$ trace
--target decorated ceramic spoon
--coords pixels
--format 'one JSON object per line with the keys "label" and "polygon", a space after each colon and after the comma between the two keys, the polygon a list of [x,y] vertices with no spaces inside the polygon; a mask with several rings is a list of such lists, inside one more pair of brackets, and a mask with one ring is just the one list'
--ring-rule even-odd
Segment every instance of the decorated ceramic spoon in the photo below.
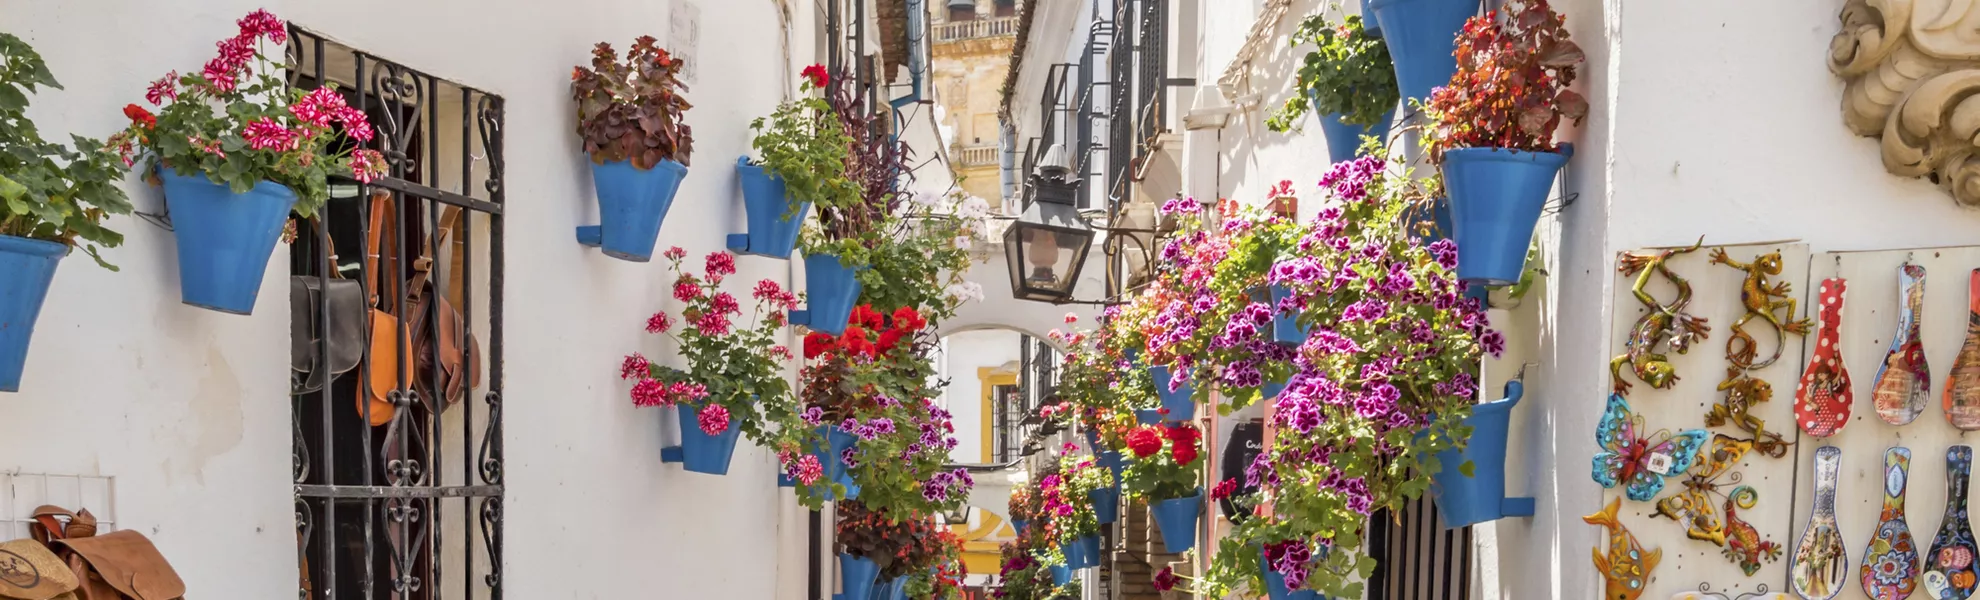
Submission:
{"label": "decorated ceramic spoon", "polygon": [[1840,351],[1840,323],[1847,285],[1843,278],[1829,278],[1821,282],[1818,307],[1821,322],[1816,341],[1816,347],[1797,387],[1794,411],[1798,427],[1814,437],[1827,437],[1841,430],[1847,423],[1853,398],[1849,376]]}
{"label": "decorated ceramic spoon", "polygon": [[1911,596],[1915,590],[1920,567],[1915,543],[1905,519],[1904,502],[1911,453],[1906,447],[1890,448],[1886,454],[1884,497],[1880,519],[1873,538],[1867,549],[1860,569],[1862,585],[1866,595],[1875,600],[1902,600]]}
{"label": "decorated ceramic spoon", "polygon": [[1837,596],[1846,584],[1847,552],[1836,523],[1835,507],[1840,468],[1841,450],[1832,446],[1817,448],[1814,460],[1815,501],[1809,523],[1793,554],[1789,569],[1791,589],[1804,600],[1829,600]]}
{"label": "decorated ceramic spoon", "polygon": [[1899,270],[1899,292],[1903,302],[1900,306],[1896,331],[1893,335],[1891,347],[1877,373],[1872,393],[1872,399],[1877,413],[1885,421],[1894,425],[1905,425],[1916,419],[1924,410],[1929,397],[1930,374],[1920,337],[1926,271],[1921,265],[1905,264]]}
{"label": "decorated ceramic spoon", "polygon": [[1943,404],[1946,417],[1956,428],[1965,431],[1980,430],[1980,269],[1976,269],[1970,274],[1969,289],[1969,317],[1966,336],[1949,375],[1943,394]]}
{"label": "decorated ceramic spoon", "polygon": [[1923,587],[1932,600],[1964,600],[1971,597],[1976,586],[1976,544],[1967,516],[1967,494],[1973,453],[1970,446],[1956,445],[1949,448],[1946,459],[1948,479],[1946,509],[1941,526],[1924,560]]}

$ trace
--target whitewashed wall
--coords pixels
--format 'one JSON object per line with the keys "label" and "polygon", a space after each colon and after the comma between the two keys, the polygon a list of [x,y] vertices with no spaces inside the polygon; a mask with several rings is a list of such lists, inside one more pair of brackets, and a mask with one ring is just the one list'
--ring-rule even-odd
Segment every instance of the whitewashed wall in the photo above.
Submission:
{"label": "whitewashed wall", "polygon": [[[741,450],[728,477],[695,476],[658,462],[659,448],[676,437],[672,416],[632,407],[615,372],[619,357],[636,350],[677,363],[659,340],[640,331],[643,318],[670,305],[664,262],[635,265],[575,245],[571,228],[597,219],[589,177],[574,134],[567,75],[599,40],[622,47],[640,34],[669,38],[670,11],[685,2],[699,4],[701,41],[688,121],[696,133],[695,165],[661,234],[661,245],[682,245],[695,257],[720,248],[725,234],[743,228],[731,163],[749,147],[748,122],[781,100],[797,70],[785,62],[774,1],[711,0],[538,2],[526,0],[181,2],[0,0],[1,27],[38,47],[68,90],[41,95],[32,114],[46,134],[105,135],[124,121],[118,109],[141,98],[145,84],[168,70],[195,70],[234,29],[233,20],[259,6],[355,48],[504,97],[507,103],[506,528],[505,590],[517,598],[646,597],[798,598],[804,583],[804,512],[774,484],[774,458],[755,448]],[[200,598],[293,598],[296,578],[287,389],[288,319],[280,248],[253,317],[223,315],[180,305],[170,235],[125,217],[112,222],[129,240],[108,257],[125,269],[113,275],[74,257],[65,262],[41,319],[22,393],[0,395],[0,470],[114,476],[121,525],[151,534]],[[787,262],[744,257],[730,287],[740,296],[755,279],[800,280]],[[810,2],[793,2],[793,46],[809,56],[813,43]],[[140,209],[156,209],[160,196],[134,182],[129,188]]]}
{"label": "whitewashed wall", "polygon": [[[978,369],[1016,369],[1020,356],[1021,333],[1007,330],[982,330],[959,333],[945,337],[945,366],[949,383],[944,392],[944,401],[952,414],[958,446],[950,454],[950,462],[962,464],[995,462],[984,446],[986,427],[994,427],[994,414],[986,413],[982,404],[982,396],[985,383]],[[995,452],[993,440],[989,452]]]}

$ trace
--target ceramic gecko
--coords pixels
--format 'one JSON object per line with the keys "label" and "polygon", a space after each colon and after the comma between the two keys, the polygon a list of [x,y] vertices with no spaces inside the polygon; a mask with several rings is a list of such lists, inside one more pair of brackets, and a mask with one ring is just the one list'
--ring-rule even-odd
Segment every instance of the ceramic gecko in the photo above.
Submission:
{"label": "ceramic gecko", "polygon": [[[1669,269],[1668,261],[1674,257],[1696,251],[1702,247],[1702,238],[1691,247],[1666,250],[1653,254],[1625,253],[1620,257],[1618,272],[1637,277],[1631,290],[1635,297],[1647,309],[1647,313],[1634,325],[1625,342],[1625,353],[1612,358],[1610,365],[1615,393],[1626,393],[1630,385],[1623,377],[1623,369],[1626,364],[1638,379],[1656,389],[1669,389],[1679,378],[1667,355],[1656,351],[1659,345],[1666,345],[1673,352],[1684,355],[1694,341],[1708,337],[1709,331],[1706,319],[1694,316],[1684,311],[1694,295],[1690,283]],[[1651,281],[1653,274],[1661,275],[1678,289],[1675,298],[1668,304],[1661,303],[1645,289]]]}
{"label": "ceramic gecko", "polygon": [[1661,549],[1645,551],[1637,540],[1619,520],[1621,497],[1611,499],[1607,507],[1600,512],[1582,517],[1586,523],[1606,528],[1608,535],[1608,552],[1606,557],[1601,549],[1592,549],[1593,563],[1606,580],[1602,600],[1636,600],[1645,590],[1649,573],[1655,569],[1661,559]]}
{"label": "ceramic gecko", "polygon": [[1785,549],[1782,545],[1762,538],[1757,528],[1740,518],[1737,513],[1738,508],[1751,508],[1757,500],[1757,492],[1747,486],[1740,486],[1729,495],[1725,504],[1725,546],[1721,554],[1737,564],[1745,575],[1751,577],[1760,570],[1762,561],[1774,562],[1780,559]]}
{"label": "ceramic gecko", "polygon": [[1772,385],[1763,380],[1745,376],[1738,367],[1729,367],[1727,380],[1723,381],[1717,389],[1726,393],[1725,397],[1711,407],[1705,417],[1707,427],[1717,427],[1731,424],[1753,435],[1754,449],[1765,455],[1775,458],[1785,457],[1790,445],[1781,435],[1765,430],[1765,420],[1751,414],[1756,406],[1771,399]]}
{"label": "ceramic gecko", "polygon": [[[1806,335],[1812,323],[1806,318],[1794,320],[1798,302],[1789,296],[1790,284],[1786,282],[1767,283],[1767,277],[1780,275],[1782,268],[1782,258],[1778,251],[1759,256],[1751,264],[1743,264],[1732,259],[1723,248],[1716,248],[1711,252],[1710,263],[1730,266],[1747,273],[1741,285],[1741,301],[1747,312],[1731,324],[1726,346],[1728,357],[1734,366],[1743,370],[1756,370],[1764,368],[1777,361],[1783,353],[1787,334]],[[1756,339],[1743,328],[1755,318],[1763,319],[1774,330],[1776,342],[1772,355],[1763,361],[1754,362],[1758,355]]]}

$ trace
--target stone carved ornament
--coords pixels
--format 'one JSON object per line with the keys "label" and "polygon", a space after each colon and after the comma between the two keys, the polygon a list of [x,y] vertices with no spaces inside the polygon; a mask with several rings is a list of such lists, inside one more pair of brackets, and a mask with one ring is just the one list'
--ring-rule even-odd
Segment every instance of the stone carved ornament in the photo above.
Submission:
{"label": "stone carved ornament", "polygon": [[1840,15],[1841,29],[1832,40],[1828,61],[1831,71],[1846,81],[1842,104],[1845,124],[1858,135],[1880,138],[1882,159],[1888,171],[1901,177],[1930,177],[1964,206],[1980,208],[1980,97],[1980,0],[1846,0]]}

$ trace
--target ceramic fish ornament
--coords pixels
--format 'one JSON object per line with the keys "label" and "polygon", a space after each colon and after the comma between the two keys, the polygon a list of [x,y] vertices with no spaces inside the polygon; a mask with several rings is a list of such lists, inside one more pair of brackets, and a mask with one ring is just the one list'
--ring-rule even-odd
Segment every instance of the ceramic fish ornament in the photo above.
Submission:
{"label": "ceramic fish ornament", "polygon": [[1787,593],[1769,593],[1768,585],[1762,584],[1757,586],[1756,591],[1747,593],[1721,592],[1712,592],[1710,584],[1701,584],[1698,591],[1677,593],[1671,600],[1793,600]]}
{"label": "ceramic fish ornament", "polygon": [[1651,501],[1664,487],[1666,478],[1678,477],[1691,468],[1708,436],[1704,430],[1687,430],[1672,434],[1660,431],[1646,438],[1641,432],[1643,419],[1633,413],[1623,395],[1612,393],[1608,399],[1607,410],[1598,425],[1596,441],[1603,450],[1594,456],[1591,477],[1605,488],[1624,487],[1628,498],[1634,501]]}
{"label": "ceramic fish ornament", "polygon": [[1608,535],[1608,551],[1606,557],[1601,549],[1592,549],[1593,563],[1606,580],[1602,600],[1636,600],[1644,592],[1650,572],[1655,569],[1661,559],[1661,549],[1645,551],[1637,540],[1619,520],[1620,497],[1611,500],[1607,507],[1600,512],[1583,517],[1586,523],[1606,528]]}
{"label": "ceramic fish ornament", "polygon": [[1948,479],[1946,509],[1941,526],[1924,560],[1923,587],[1932,600],[1966,600],[1973,595],[1976,585],[1976,552],[1975,538],[1968,521],[1967,495],[1973,452],[1970,446],[1957,445],[1949,448],[1946,459]]}
{"label": "ceramic fish ornament", "polygon": [[1930,394],[1930,373],[1920,336],[1926,272],[1921,265],[1905,264],[1899,270],[1900,307],[1897,326],[1889,352],[1877,373],[1872,391],[1873,404],[1879,416],[1891,425],[1905,425],[1916,419],[1924,410]]}
{"label": "ceramic fish ornament", "polygon": [[1814,509],[1809,522],[1793,554],[1789,570],[1791,588],[1802,600],[1829,600],[1837,596],[1846,584],[1847,552],[1836,523],[1835,505],[1840,473],[1841,450],[1832,446],[1824,446],[1815,451],[1815,490]]}
{"label": "ceramic fish ornament", "polygon": [[1910,597],[1916,589],[1920,566],[1918,551],[1905,519],[1904,503],[1911,453],[1906,447],[1890,448],[1886,454],[1883,509],[1873,538],[1866,550],[1860,570],[1861,581],[1865,594],[1874,600],[1900,600]]}
{"label": "ceramic fish ornament", "polygon": [[1949,375],[1943,394],[1943,405],[1946,417],[1955,427],[1963,431],[1980,430],[1980,269],[1976,269],[1970,274],[1969,289],[1969,317],[1966,336]]}
{"label": "ceramic fish ornament", "polygon": [[1816,347],[1798,385],[1794,410],[1797,423],[1802,430],[1815,437],[1827,437],[1841,430],[1847,423],[1853,399],[1849,376],[1840,351],[1840,323],[1847,285],[1846,280],[1839,278],[1824,279],[1820,287],[1818,311],[1821,323],[1817,336]]}

